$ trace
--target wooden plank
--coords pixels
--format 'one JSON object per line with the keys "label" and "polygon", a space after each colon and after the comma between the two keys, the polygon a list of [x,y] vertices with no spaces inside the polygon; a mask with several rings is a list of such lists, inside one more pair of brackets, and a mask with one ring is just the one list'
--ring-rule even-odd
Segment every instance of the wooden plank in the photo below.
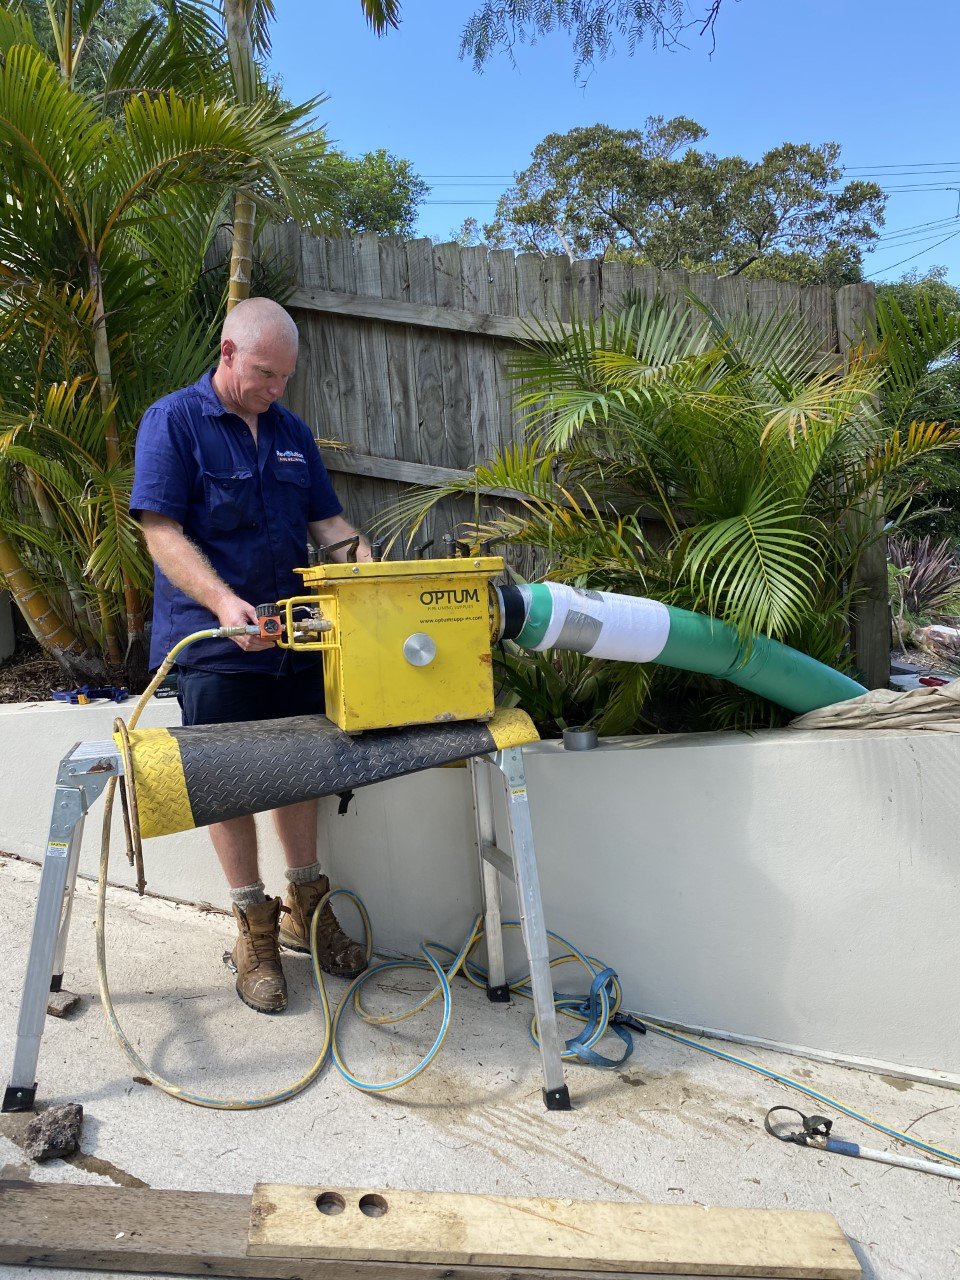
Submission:
{"label": "wooden plank", "polygon": [[[535,339],[544,334],[551,336],[555,333],[558,323],[556,319],[547,315],[545,300],[544,261],[541,255],[534,253],[524,253],[516,256],[517,292],[518,315],[530,325],[528,340]],[[512,362],[509,355],[504,363],[514,425],[514,438],[518,443],[523,441],[527,432],[526,425],[529,421],[530,406],[523,414],[519,408],[518,399],[522,389],[520,385],[509,377],[508,371]],[[537,408],[544,402],[539,401]]]}
{"label": "wooden plank", "polygon": [[821,1280],[847,1280],[861,1275],[859,1263],[831,1214],[788,1210],[731,1209],[676,1205],[657,1205],[384,1190],[373,1188],[312,1188],[259,1184],[253,1191],[248,1255],[382,1261],[463,1266],[480,1265],[599,1272],[759,1275],[771,1278],[808,1276]]}
{"label": "wooden plank", "polygon": [[749,285],[749,307],[751,314],[767,320],[801,314],[801,291],[798,285],[788,282],[760,280],[750,280]]}
{"label": "wooden plank", "polygon": [[[460,484],[466,489],[474,490],[474,475],[473,471],[424,464],[360,454],[350,450],[341,451],[325,450],[324,461],[328,471],[332,474],[358,475],[410,485],[443,487],[449,484]],[[497,488],[481,488],[479,492],[492,496],[498,496],[516,500],[528,496],[516,490]]]}
{"label": "wooden plank", "polygon": [[600,258],[576,260],[572,267],[572,310],[584,321],[598,316],[600,311]]}
{"label": "wooden plank", "polygon": [[[351,477],[351,515],[356,515],[357,525],[371,538],[384,539],[387,528],[391,537],[397,532],[399,521],[397,506],[400,495],[405,491],[400,484],[383,479],[371,478],[356,474]],[[401,555],[399,550],[393,554],[395,558]]]}
{"label": "wooden plank", "polygon": [[[462,333],[438,332],[444,407],[442,439],[432,456],[423,458],[426,462],[457,467],[471,466],[477,458],[477,452],[471,427],[471,388],[466,344]],[[461,249],[457,243],[445,243],[434,246],[434,261],[436,276],[436,300],[440,307],[462,310],[464,298],[461,274]]]}
{"label": "wooden plank", "polygon": [[[406,455],[408,459],[434,464],[440,453],[443,433],[443,383],[439,344],[436,331],[419,328],[412,331],[411,338],[417,400],[417,436],[413,452]],[[425,238],[406,242],[409,280],[410,302],[436,306],[436,278],[432,241]],[[431,512],[424,521],[419,541],[426,542],[435,537],[436,512]]]}
{"label": "wooden plank", "polygon": [[748,308],[749,286],[742,276],[719,277],[717,295],[718,299],[717,308],[721,315],[727,320],[748,314]]}
{"label": "wooden plank", "polygon": [[96,1270],[270,1277],[305,1275],[302,1262],[283,1270],[274,1262],[251,1261],[246,1257],[250,1196],[108,1187],[0,1183],[0,1262],[6,1265],[26,1264]]}
{"label": "wooden plank", "polygon": [[835,297],[838,339],[839,349],[846,354],[851,347],[859,344],[869,332],[873,325],[876,299],[875,286],[867,283],[845,285],[837,290]]}
{"label": "wooden plank", "polygon": [[273,270],[278,270],[291,281],[299,281],[302,277],[302,238],[300,228],[294,223],[269,222],[261,230],[255,248],[256,257],[268,263]]}
{"label": "wooden plank", "polygon": [[[318,435],[341,439],[356,445],[365,451],[370,450],[363,377],[363,362],[361,342],[361,322],[343,319],[330,320],[323,317],[312,327],[323,345],[325,357],[332,365],[340,401],[340,419],[338,432],[330,432],[324,422],[311,422]],[[356,290],[355,242],[349,237],[329,237],[321,241],[327,281],[334,288]],[[362,491],[353,476],[340,474],[335,487],[347,519],[362,531],[366,532],[362,509]]]}
{"label": "wooden plank", "polygon": [[[500,442],[499,407],[496,391],[497,368],[495,351],[492,344],[484,338],[464,337],[467,353],[467,374],[470,385],[470,424],[476,462],[488,462],[498,450]],[[461,250],[461,269],[464,305],[469,309],[489,314],[492,308],[491,279],[487,248],[479,246]]]}
{"label": "wooden plank", "polygon": [[601,304],[604,311],[614,313],[622,308],[624,296],[634,287],[632,268],[624,262],[604,260],[600,266]]}
{"label": "wooden plank", "polygon": [[543,260],[541,272],[545,313],[550,324],[554,327],[561,325],[570,319],[573,288],[573,266],[565,255],[550,255]]}
{"label": "wooden plank", "polygon": [[819,349],[825,354],[837,351],[837,338],[834,324],[832,292],[828,285],[816,285],[803,288],[801,292],[800,309],[812,331],[817,337]]}
{"label": "wooden plank", "polygon": [[[360,478],[385,483],[365,492],[382,493],[381,507],[388,499],[394,503],[399,490],[386,487],[386,482],[402,485],[415,485],[427,487],[440,487],[455,483],[471,494],[468,500],[472,505],[473,495],[477,490],[473,471],[435,466],[361,454],[351,450],[328,450],[323,451],[324,461],[328,471],[338,476]],[[526,500],[529,496],[521,491],[508,488],[479,486],[479,493],[487,499],[505,499],[512,502]],[[641,507],[636,514],[642,519],[658,521],[659,515],[653,508]],[[679,524],[690,523],[692,513],[682,508],[676,508],[673,514]],[[492,502],[481,504],[487,516],[496,509]],[[342,481],[338,479],[336,485],[338,492],[342,486]],[[441,505],[440,510],[453,510],[449,506],[445,508]],[[560,505],[567,505],[566,500],[560,499]]]}
{"label": "wooden plank", "polygon": [[[674,305],[686,307],[685,291],[687,287],[688,273],[679,269],[659,271],[657,281],[656,290],[660,295]],[[649,268],[641,268],[645,272],[653,270]]]}
{"label": "wooden plank", "polygon": [[[677,272],[658,273],[652,268],[642,268],[616,261],[583,260],[572,264],[573,296],[587,313],[588,302],[595,312],[601,304],[608,310],[616,307],[624,292],[640,288],[648,297],[658,290],[674,297],[684,284],[713,305],[723,304],[724,315],[748,310],[748,297],[771,297],[771,291],[783,290],[787,308],[809,316],[824,337],[824,350],[836,349],[830,286],[809,286],[795,293],[798,287],[777,282],[750,281],[738,276],[718,277]],[[513,255],[507,250],[488,252],[494,311],[486,312],[405,302],[386,295],[380,300],[311,285],[305,264],[303,287],[294,291],[287,305],[296,309],[381,321],[388,325],[419,327],[521,340],[529,336],[522,319],[510,319],[511,283],[506,272]],[[525,279],[524,299],[542,295],[542,269],[538,255],[522,255],[533,259],[537,269],[525,268],[528,276],[536,274],[537,280]],[[843,310],[848,322],[854,311],[865,314],[870,307],[855,294],[872,286],[850,285],[842,288],[854,291]],[[548,308],[540,301],[527,314],[544,314]],[[393,245],[392,241],[381,239],[381,259],[384,244]],[[763,288],[754,295],[757,284]]]}
{"label": "wooden plank", "polygon": [[[407,458],[419,457],[419,423],[417,405],[416,380],[411,329],[393,324],[386,324],[385,334],[391,402],[395,434],[397,456]],[[409,275],[405,242],[398,237],[380,238],[379,244],[381,285],[384,297],[396,300],[407,300],[409,295]]]}
{"label": "wooden plank", "polygon": [[[397,456],[396,434],[392,410],[385,324],[378,322],[371,322],[361,325],[360,334],[363,390],[368,446],[370,452],[383,456]],[[356,284],[358,295],[378,299],[381,295],[381,271],[378,238],[371,234],[363,234],[355,242]]]}
{"label": "wooden plank", "polygon": [[288,304],[292,307],[360,319],[373,319],[389,323],[456,332],[463,332],[510,338],[523,337],[525,332],[522,325],[501,315],[474,312],[460,307],[442,307],[429,303],[362,297],[336,289],[306,288],[294,290]]}
{"label": "wooden plank", "polygon": [[[515,317],[518,313],[516,272],[514,255],[511,250],[490,250],[488,257],[492,317]],[[498,336],[513,336],[507,333]]]}
{"label": "wooden plank", "polygon": [[544,299],[543,267],[544,261],[540,254],[524,253],[516,255],[518,314],[524,318],[536,318],[542,321],[548,319]]}
{"label": "wooden plank", "polygon": [[[516,349],[504,342],[497,339],[494,343],[495,387],[499,425],[499,438],[500,448],[508,448],[516,442],[519,436],[513,386],[508,376],[509,365]],[[514,317],[518,316],[517,285],[517,276],[514,256],[511,250],[492,250],[489,254],[491,308],[495,313]]]}
{"label": "wooden plank", "polygon": [[[361,349],[361,321],[344,317],[324,324],[331,329],[336,353],[337,375],[341,408],[341,427],[343,438],[368,450],[369,442],[366,420]],[[325,240],[327,272],[331,288],[356,294],[356,271],[352,239],[348,237],[330,237]]]}
{"label": "wooden plank", "polygon": [[[477,1266],[452,1268],[447,1265],[248,1256],[251,1196],[62,1184],[0,1183],[0,1263],[10,1266],[23,1265],[83,1269],[101,1272],[252,1277],[266,1280],[518,1280],[515,1268]],[[531,1269],[524,1272],[525,1280],[570,1280],[570,1270]],[[826,1274],[826,1280],[853,1280],[862,1273],[849,1267]],[[603,1272],[602,1280],[629,1280],[625,1272]],[[815,1280],[810,1270],[791,1273],[798,1280]],[[696,1280],[720,1280],[720,1274],[699,1273]],[[580,1273],[588,1280],[601,1280],[599,1273]],[[653,1273],[646,1280],[668,1280],[667,1276]],[[682,1280],[683,1272],[672,1271],[669,1280]],[[726,1280],[737,1273],[726,1271]],[[368,1219],[371,1225],[384,1219]]]}
{"label": "wooden plank", "polygon": [[[286,402],[309,424],[316,434],[330,438],[340,438],[343,434],[337,366],[337,355],[332,326],[308,314],[299,316],[300,348],[297,371],[288,388]],[[305,235],[301,241],[301,271],[305,280],[326,283],[326,259],[323,239]]]}
{"label": "wooden plank", "polygon": [[717,310],[719,299],[719,282],[716,276],[700,273],[692,273],[689,279],[688,286],[692,294],[713,309]]}

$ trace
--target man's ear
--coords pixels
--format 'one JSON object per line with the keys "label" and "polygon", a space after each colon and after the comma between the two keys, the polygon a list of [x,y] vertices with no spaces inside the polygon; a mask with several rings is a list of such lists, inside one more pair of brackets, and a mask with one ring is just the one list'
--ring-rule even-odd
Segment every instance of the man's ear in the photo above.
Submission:
{"label": "man's ear", "polygon": [[235,342],[230,338],[225,338],[221,340],[220,348],[221,360],[229,366],[232,362],[237,352],[237,347]]}

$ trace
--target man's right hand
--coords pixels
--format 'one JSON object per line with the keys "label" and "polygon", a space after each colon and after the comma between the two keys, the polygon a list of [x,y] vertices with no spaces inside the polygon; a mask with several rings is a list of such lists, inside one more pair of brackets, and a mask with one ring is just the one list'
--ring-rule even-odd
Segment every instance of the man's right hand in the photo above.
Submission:
{"label": "man's right hand", "polygon": [[[234,627],[252,624],[256,625],[258,621],[255,607],[233,594],[224,598],[223,602],[215,610],[220,625],[224,627]],[[275,641],[257,635],[248,634],[230,637],[245,652],[256,652],[274,647]]]}

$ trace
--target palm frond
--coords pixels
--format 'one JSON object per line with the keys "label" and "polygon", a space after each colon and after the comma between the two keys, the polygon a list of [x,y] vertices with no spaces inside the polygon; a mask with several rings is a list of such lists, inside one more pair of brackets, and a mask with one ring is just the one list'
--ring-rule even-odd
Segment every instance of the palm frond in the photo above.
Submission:
{"label": "palm frond", "polygon": [[822,580],[823,555],[820,531],[793,502],[772,499],[760,488],[752,496],[743,511],[724,519],[700,523],[687,533],[684,570],[707,612],[733,623],[744,637],[754,632],[782,638],[801,623]]}

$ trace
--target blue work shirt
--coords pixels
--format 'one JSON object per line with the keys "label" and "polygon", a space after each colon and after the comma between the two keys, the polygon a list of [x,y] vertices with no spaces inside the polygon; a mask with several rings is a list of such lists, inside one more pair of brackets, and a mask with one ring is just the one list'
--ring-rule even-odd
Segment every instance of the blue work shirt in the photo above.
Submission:
{"label": "blue work shirt", "polygon": [[[130,512],[152,511],[177,521],[187,538],[204,553],[220,578],[241,598],[254,606],[304,593],[302,580],[293,570],[307,564],[308,523],[341,514],[342,510],[308,425],[277,402],[259,416],[257,441],[245,421],[222,405],[206,373],[197,383],[162,398],[145,412],[138,431]],[[178,641],[194,631],[218,625],[216,616],[172,584],[160,568],[156,568],[150,666],[155,669]],[[314,663],[318,654],[296,655],[276,647],[248,654],[230,640],[201,641],[185,649],[177,665],[229,672],[276,673]]]}

